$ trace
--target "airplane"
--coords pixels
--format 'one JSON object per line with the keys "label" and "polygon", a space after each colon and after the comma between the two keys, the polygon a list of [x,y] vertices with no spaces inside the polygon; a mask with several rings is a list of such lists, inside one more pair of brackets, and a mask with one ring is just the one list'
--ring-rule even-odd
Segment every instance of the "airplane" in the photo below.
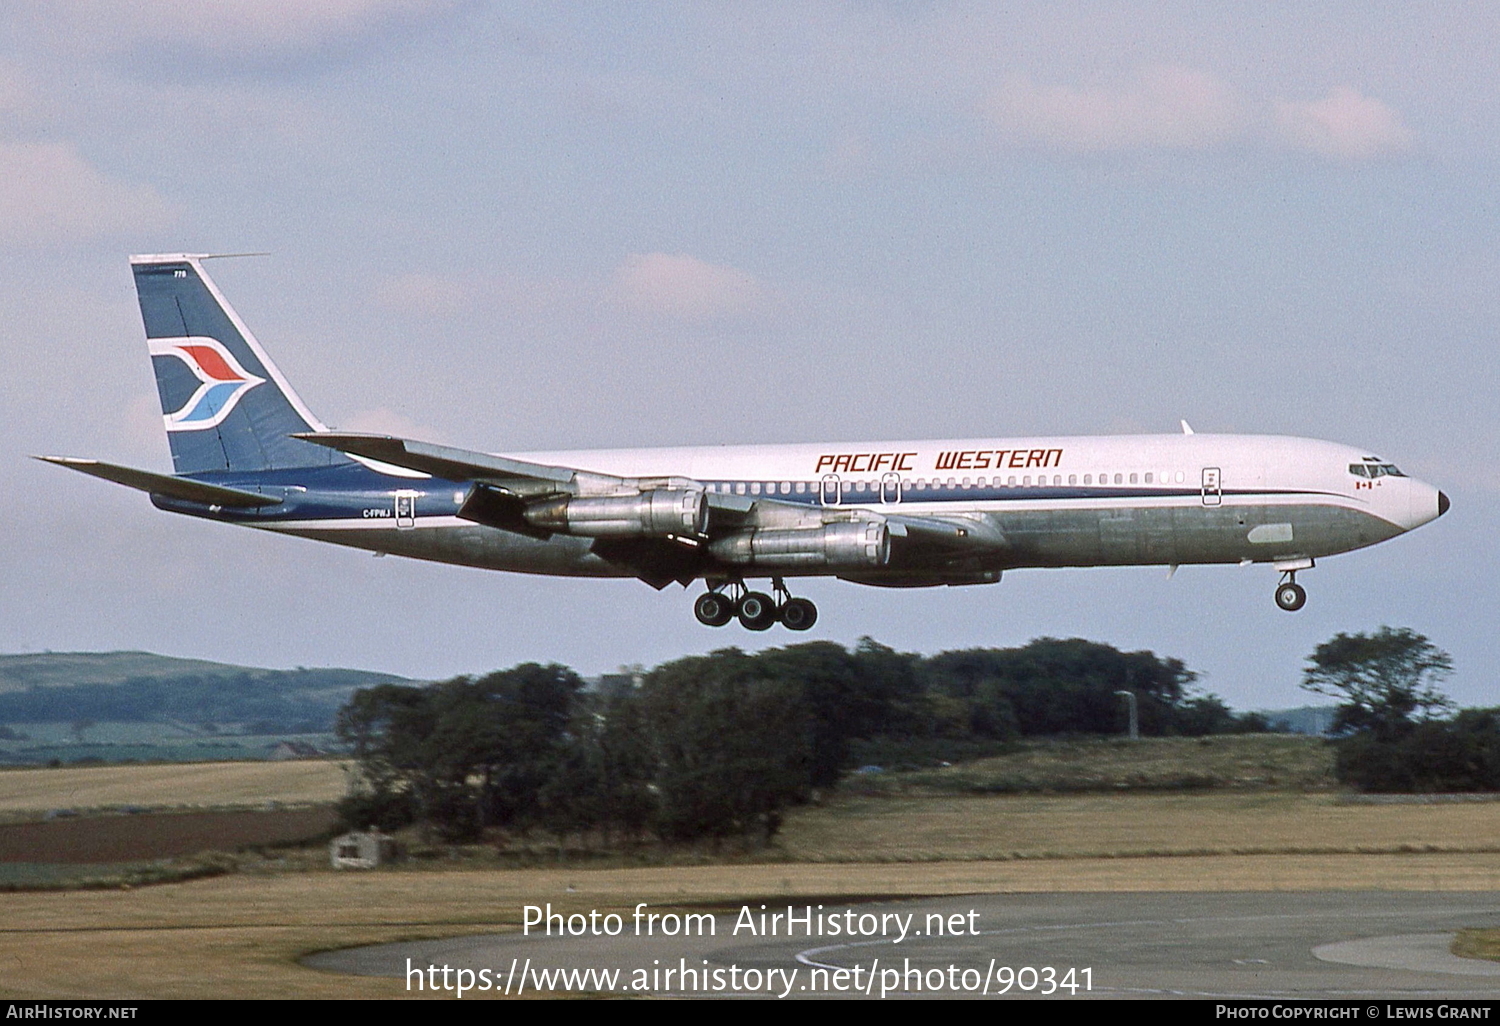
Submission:
{"label": "airplane", "polygon": [[[1375,545],[1446,514],[1449,497],[1364,449],[1298,437],[1197,434],[1183,420],[1181,434],[726,446],[490,454],[393,436],[335,431],[314,417],[203,268],[209,253],[130,257],[175,473],[168,475],[73,456],[36,458],[140,490],[161,510],[417,559],[533,574],[637,578],[656,588],[705,582],[693,611],[704,625],[808,630],[818,618],[815,604],[788,592],[787,579],[825,575],[864,585],[898,588],[992,584],[1014,569],[1143,565],[1267,564],[1282,576],[1273,596],[1281,610],[1297,611],[1308,597],[1296,577],[1323,557]],[[746,583],[769,578],[770,595]]]}

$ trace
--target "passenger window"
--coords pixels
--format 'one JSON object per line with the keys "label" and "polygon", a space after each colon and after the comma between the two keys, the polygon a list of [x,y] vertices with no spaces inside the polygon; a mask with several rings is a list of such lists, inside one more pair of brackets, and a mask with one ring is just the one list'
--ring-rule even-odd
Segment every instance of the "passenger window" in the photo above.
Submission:
{"label": "passenger window", "polygon": [[1024,486],[1030,486],[1031,482],[1031,477],[1028,475],[1023,477],[1022,482]]}
{"label": "passenger window", "polygon": [[744,495],[746,491],[746,487],[744,482],[737,482],[735,485],[735,494]]}
{"label": "passenger window", "polygon": [[1085,474],[1083,481],[1084,485],[1092,485],[1092,474]]}
{"label": "passenger window", "polygon": [[1149,484],[1153,484],[1153,472],[1146,472],[1144,479],[1144,483]]}
{"label": "passenger window", "polygon": [[1014,476],[1010,476],[1008,479],[1008,486],[1012,487],[1016,486],[1017,482],[1017,478]]}
{"label": "passenger window", "polygon": [[1131,473],[1129,476],[1129,483],[1134,484],[1138,483],[1138,473]]}
{"label": "passenger window", "polygon": [[795,483],[795,490],[796,494],[804,494],[806,489],[806,483],[800,481]]}
{"label": "passenger window", "polygon": [[1077,475],[1069,475],[1069,480],[1068,482],[1070,486],[1077,484]]}

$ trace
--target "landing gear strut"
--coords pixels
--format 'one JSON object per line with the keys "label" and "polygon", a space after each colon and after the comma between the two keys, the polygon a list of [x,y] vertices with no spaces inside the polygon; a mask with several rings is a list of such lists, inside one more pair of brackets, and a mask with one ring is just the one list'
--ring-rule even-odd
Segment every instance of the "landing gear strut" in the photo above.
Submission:
{"label": "landing gear strut", "polygon": [[749,591],[741,580],[710,582],[709,590],[694,602],[694,613],[699,622],[712,627],[724,627],[731,619],[738,618],[744,628],[757,632],[766,630],[778,622],[793,631],[805,631],[813,626],[817,618],[817,608],[809,599],[792,597],[786,588],[783,579],[773,578],[774,597],[761,592]]}
{"label": "landing gear strut", "polygon": [[1287,571],[1275,592],[1275,600],[1278,607],[1285,611],[1292,612],[1298,611],[1305,605],[1307,598],[1306,590],[1295,582],[1295,571]]}

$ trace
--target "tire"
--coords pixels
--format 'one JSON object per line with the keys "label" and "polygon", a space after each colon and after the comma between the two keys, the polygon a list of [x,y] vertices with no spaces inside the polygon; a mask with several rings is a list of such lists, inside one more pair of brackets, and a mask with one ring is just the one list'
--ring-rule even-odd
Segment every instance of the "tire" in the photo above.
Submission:
{"label": "tire", "polygon": [[771,597],[763,593],[748,592],[740,600],[737,611],[741,625],[748,630],[765,631],[777,621],[777,608]]}
{"label": "tire", "polygon": [[709,627],[721,627],[727,624],[735,614],[734,604],[724,594],[717,592],[707,592],[694,602],[694,613],[699,622]]}
{"label": "tire", "polygon": [[812,627],[817,619],[817,610],[815,604],[806,598],[792,598],[785,603],[780,612],[780,620],[784,626],[793,631],[804,631]]}
{"label": "tire", "polygon": [[1290,612],[1298,611],[1305,605],[1307,598],[1306,589],[1295,583],[1287,583],[1278,587],[1275,593],[1276,604],[1283,610]]}

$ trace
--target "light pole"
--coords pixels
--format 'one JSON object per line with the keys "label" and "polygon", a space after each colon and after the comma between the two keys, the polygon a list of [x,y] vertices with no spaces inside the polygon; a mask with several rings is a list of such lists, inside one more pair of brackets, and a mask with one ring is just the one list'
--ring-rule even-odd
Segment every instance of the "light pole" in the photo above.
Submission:
{"label": "light pole", "polygon": [[1125,697],[1128,701],[1129,721],[1129,739],[1134,740],[1139,740],[1137,699],[1133,691],[1123,690],[1117,690],[1114,694]]}

